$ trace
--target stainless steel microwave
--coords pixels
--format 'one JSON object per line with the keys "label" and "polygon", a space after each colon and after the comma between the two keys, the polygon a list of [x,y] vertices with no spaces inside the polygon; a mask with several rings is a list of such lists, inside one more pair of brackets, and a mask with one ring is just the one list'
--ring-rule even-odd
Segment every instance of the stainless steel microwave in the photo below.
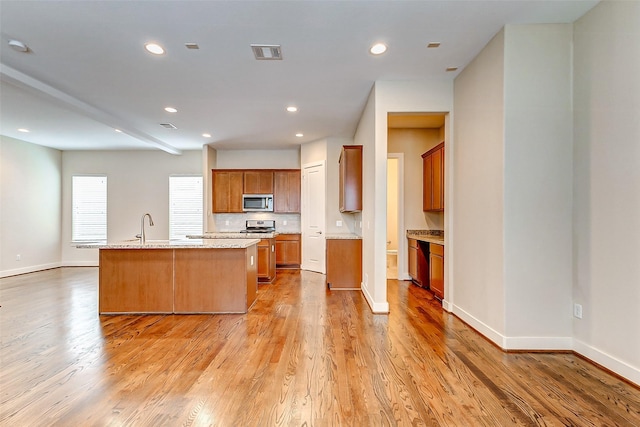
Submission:
{"label": "stainless steel microwave", "polygon": [[243,211],[247,212],[260,211],[273,212],[273,194],[243,194]]}

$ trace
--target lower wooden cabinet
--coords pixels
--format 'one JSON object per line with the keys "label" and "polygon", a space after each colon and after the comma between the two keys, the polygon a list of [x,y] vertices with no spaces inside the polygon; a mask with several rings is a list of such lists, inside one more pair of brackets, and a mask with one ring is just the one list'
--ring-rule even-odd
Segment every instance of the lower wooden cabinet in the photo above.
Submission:
{"label": "lower wooden cabinet", "polygon": [[439,244],[429,243],[430,250],[429,253],[429,269],[430,289],[438,299],[442,300],[444,297],[444,246]]}
{"label": "lower wooden cabinet", "polygon": [[275,248],[276,242],[274,237],[269,239],[261,239],[257,246],[258,270],[257,274],[259,282],[272,282],[276,275],[276,252]]}
{"label": "lower wooden cabinet", "polygon": [[326,276],[327,286],[331,289],[360,289],[362,280],[362,239],[326,239]]}
{"label": "lower wooden cabinet", "polygon": [[425,288],[429,288],[429,275],[427,253],[428,255],[428,243],[422,242],[415,239],[408,239],[409,270],[409,274],[414,282],[418,285]]}
{"label": "lower wooden cabinet", "polygon": [[299,268],[301,263],[301,245],[300,234],[280,234],[276,236],[276,268]]}

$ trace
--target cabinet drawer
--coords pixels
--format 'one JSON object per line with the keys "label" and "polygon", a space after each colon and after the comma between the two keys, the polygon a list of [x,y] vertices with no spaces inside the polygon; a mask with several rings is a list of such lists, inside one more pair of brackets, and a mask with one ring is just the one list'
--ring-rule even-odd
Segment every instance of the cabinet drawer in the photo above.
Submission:
{"label": "cabinet drawer", "polygon": [[298,234],[280,234],[276,236],[276,240],[279,241],[300,241],[300,235]]}
{"label": "cabinet drawer", "polygon": [[444,256],[444,246],[442,245],[430,243],[430,252],[433,254],[437,255]]}

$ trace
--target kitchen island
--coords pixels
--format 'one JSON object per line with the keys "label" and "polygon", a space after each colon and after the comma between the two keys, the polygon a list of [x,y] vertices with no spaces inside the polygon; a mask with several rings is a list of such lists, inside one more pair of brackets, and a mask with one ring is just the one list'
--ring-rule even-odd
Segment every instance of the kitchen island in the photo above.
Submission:
{"label": "kitchen island", "polygon": [[256,299],[257,289],[257,239],[192,239],[180,241],[148,241],[143,244],[137,241],[106,244],[94,244],[78,245],[79,248],[99,248],[99,314],[145,313],[174,313],[178,314],[201,313],[246,313]]}

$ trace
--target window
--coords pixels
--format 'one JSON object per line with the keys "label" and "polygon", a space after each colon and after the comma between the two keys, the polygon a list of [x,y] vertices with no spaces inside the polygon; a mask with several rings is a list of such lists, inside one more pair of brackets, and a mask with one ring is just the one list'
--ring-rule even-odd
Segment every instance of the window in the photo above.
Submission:
{"label": "window", "polygon": [[107,237],[107,176],[72,176],[72,240],[76,242],[99,241],[106,241]]}
{"label": "window", "polygon": [[203,229],[203,181],[201,176],[171,176],[169,179],[170,186],[169,193],[169,239],[184,239],[186,235],[193,234],[201,234]]}

